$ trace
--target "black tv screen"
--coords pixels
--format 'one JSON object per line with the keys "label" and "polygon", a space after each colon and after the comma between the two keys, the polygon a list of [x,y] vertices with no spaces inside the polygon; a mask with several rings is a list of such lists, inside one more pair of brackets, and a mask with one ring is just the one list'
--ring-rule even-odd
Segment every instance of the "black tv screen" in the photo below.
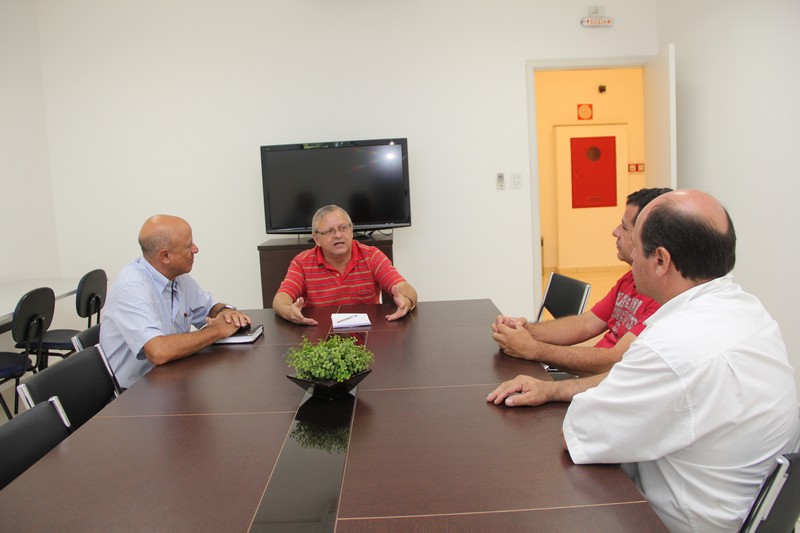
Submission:
{"label": "black tv screen", "polygon": [[345,209],[351,217],[356,231],[367,232],[411,225],[407,138],[383,139],[261,146],[261,156],[266,228],[267,234],[290,234],[311,233],[311,219],[317,208],[334,203]]}

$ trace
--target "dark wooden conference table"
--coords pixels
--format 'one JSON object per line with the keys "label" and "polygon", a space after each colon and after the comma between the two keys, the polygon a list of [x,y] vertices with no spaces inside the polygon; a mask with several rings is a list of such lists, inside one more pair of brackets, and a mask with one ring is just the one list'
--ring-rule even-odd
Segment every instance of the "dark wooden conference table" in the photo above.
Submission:
{"label": "dark wooden conference table", "polygon": [[[272,309],[247,311],[256,323],[264,323],[265,335],[254,344],[214,346],[192,357],[154,369],[0,493],[2,531],[335,531],[339,533],[399,531],[667,531],[625,473],[616,465],[576,466],[561,448],[560,428],[567,405],[553,404],[535,408],[509,408],[486,403],[485,397],[497,384],[522,372],[547,378],[541,366],[502,355],[488,330],[498,311],[490,300],[423,302],[404,320],[388,323],[384,318],[393,308],[380,305],[313,309],[306,313],[320,321],[317,327],[299,327],[276,317]],[[331,330],[330,313],[337,312],[368,312],[372,322],[365,341],[376,357],[372,372],[349,397],[320,405],[286,377],[285,351],[306,336],[312,340],[325,338]],[[300,444],[294,430],[304,413],[329,421],[340,416],[331,409],[347,412],[345,424],[338,424],[338,446]]]}

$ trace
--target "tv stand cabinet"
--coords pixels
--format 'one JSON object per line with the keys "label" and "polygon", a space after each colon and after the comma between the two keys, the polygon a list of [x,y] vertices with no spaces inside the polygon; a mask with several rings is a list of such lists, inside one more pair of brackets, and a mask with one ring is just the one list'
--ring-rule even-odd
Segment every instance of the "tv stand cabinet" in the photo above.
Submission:
{"label": "tv stand cabinet", "polygon": [[[258,248],[260,263],[262,298],[263,308],[267,309],[271,308],[273,299],[287,272],[290,262],[297,254],[314,246],[313,242],[308,241],[308,235],[302,235],[298,237],[272,239],[260,244]],[[376,234],[368,238],[355,238],[364,245],[374,246],[380,250],[393,262],[393,237]]]}

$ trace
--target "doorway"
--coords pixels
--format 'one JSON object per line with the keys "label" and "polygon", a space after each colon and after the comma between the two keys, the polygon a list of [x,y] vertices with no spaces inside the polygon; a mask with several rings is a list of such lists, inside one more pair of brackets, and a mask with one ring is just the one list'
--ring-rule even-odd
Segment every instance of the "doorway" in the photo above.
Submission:
{"label": "doorway", "polygon": [[[579,277],[580,269],[618,268],[611,231],[618,224],[624,210],[624,199],[631,192],[645,186],[645,171],[628,171],[628,163],[644,165],[644,104],[643,67],[636,66],[624,68],[549,70],[535,71],[537,132],[538,140],[539,211],[542,240],[542,270],[560,272]],[[573,205],[572,173],[569,144],[571,140],[589,136],[610,136],[617,139],[615,188],[612,192],[612,201],[603,203],[603,207]],[[587,114],[582,112],[587,106],[591,111]]]}
{"label": "doorway", "polygon": [[[547,256],[545,252],[545,235],[542,231],[542,211],[548,209],[548,203],[553,197],[540,194],[542,174],[539,164],[540,157],[549,153],[539,147],[539,139],[544,136],[538,129],[537,116],[547,110],[541,103],[534,76],[539,72],[555,70],[561,71],[576,70],[611,70],[630,67],[641,68],[643,72],[644,114],[645,150],[647,156],[643,178],[645,187],[668,187],[677,188],[677,145],[676,136],[677,124],[675,86],[675,44],[666,44],[660,47],[656,55],[643,57],[621,57],[548,60],[528,60],[525,65],[528,97],[528,122],[530,145],[531,202],[533,207],[531,223],[533,242],[533,308],[537,308],[543,293],[542,272]],[[555,260],[548,258],[548,265]],[[573,118],[569,124],[576,123]]]}
{"label": "doorway", "polygon": [[[578,104],[594,103],[592,99],[612,96],[620,85],[620,79],[609,83],[607,75],[629,70],[639,72],[639,81],[634,82],[641,88],[642,111],[639,124],[634,126],[642,131],[641,135],[633,139],[629,133],[629,163],[644,165],[644,172],[629,174],[629,190],[633,191],[643,187],[676,187],[675,171],[677,164],[675,98],[675,46],[667,43],[655,56],[561,60],[539,60],[526,62],[529,110],[528,119],[531,178],[531,203],[540,210],[532,214],[534,309],[541,300],[543,285],[542,281],[544,268],[557,266],[555,247],[547,244],[555,244],[556,210],[555,167],[542,168],[540,162],[543,157],[554,160],[555,146],[554,126],[571,126],[588,123],[577,119],[581,109],[586,109]],[[552,110],[551,99],[536,84],[537,75],[550,72],[581,73],[588,79],[563,107],[564,117],[543,129],[539,118]],[[602,106],[592,106],[592,123],[617,124],[628,123],[630,132],[631,123],[617,115],[617,106],[609,106],[608,97]],[[604,228],[608,236],[607,246],[613,251],[613,239],[610,234],[613,227]],[[575,83],[564,83],[558,90],[563,93],[564,87],[571,87],[575,91]]]}

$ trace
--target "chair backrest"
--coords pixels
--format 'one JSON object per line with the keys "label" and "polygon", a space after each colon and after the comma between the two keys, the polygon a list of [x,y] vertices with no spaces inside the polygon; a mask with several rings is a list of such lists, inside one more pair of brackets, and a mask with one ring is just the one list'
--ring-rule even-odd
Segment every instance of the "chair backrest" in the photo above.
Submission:
{"label": "chair backrest", "polygon": [[18,415],[4,424],[0,428],[0,454],[3,458],[0,462],[0,489],[2,489],[45,455],[69,435],[69,421],[57,398],[53,397]]}
{"label": "chair backrest", "polygon": [[100,311],[105,303],[107,291],[107,276],[104,270],[100,269],[96,269],[84,275],[79,282],[76,294],[76,310],[79,317],[88,318],[88,323],[87,327],[91,327],[92,316],[95,315],[98,323],[100,319]]}
{"label": "chair backrest", "polygon": [[555,318],[559,318],[583,313],[591,288],[590,284],[573,278],[556,273],[551,273],[537,317],[537,321],[540,321],[545,309]]}
{"label": "chair backrest", "polygon": [[44,401],[53,396],[58,396],[72,424],[72,431],[76,430],[105,406],[120,393],[115,377],[99,346],[91,346],[66,358],[62,361],[35,374],[17,388],[25,403],[31,406]]}
{"label": "chair backrest", "polygon": [[761,489],[750,511],[741,528],[739,533],[784,533],[793,531],[800,514],[800,459],[800,453],[789,453],[777,457],[775,467],[762,485]]}
{"label": "chair backrest", "polygon": [[82,351],[85,348],[99,344],[100,328],[100,324],[98,323],[73,336],[71,339],[73,346],[76,352]]}
{"label": "chair backrest", "polygon": [[25,293],[19,301],[12,316],[12,337],[17,343],[31,341],[39,337],[49,328],[52,323],[55,307],[55,295],[52,289],[48,287],[41,287]]}

